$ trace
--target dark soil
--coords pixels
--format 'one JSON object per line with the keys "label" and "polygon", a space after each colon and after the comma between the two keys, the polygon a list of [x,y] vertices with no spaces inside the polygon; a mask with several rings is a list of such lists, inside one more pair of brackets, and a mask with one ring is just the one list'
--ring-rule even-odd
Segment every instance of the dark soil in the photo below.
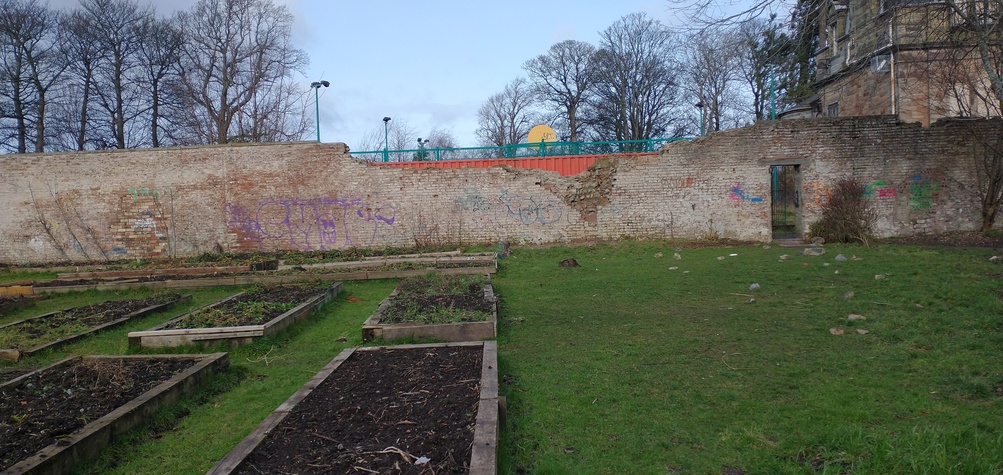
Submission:
{"label": "dark soil", "polygon": [[186,328],[207,328],[229,326],[257,325],[265,323],[279,316],[298,305],[322,294],[327,291],[328,287],[304,286],[273,286],[250,290],[234,298],[226,300],[217,305],[201,308],[186,315],[177,321],[163,327],[161,329]]}
{"label": "dark soil", "polygon": [[0,297],[0,316],[34,304],[34,300],[24,297],[5,297]]}
{"label": "dark soil", "polygon": [[49,314],[0,329],[0,341],[5,342],[0,347],[13,348],[27,350],[46,343],[70,336],[107,323],[115,321],[148,307],[165,304],[180,299],[181,295],[177,293],[166,293],[142,299],[108,301],[97,304],[67,309]]}
{"label": "dark soil", "polygon": [[0,469],[5,469],[105,415],[194,364],[196,360],[167,359],[161,360],[151,358],[147,360],[92,360],[78,361],[66,366],[48,369],[30,377],[16,387],[0,389]]}
{"label": "dark soil", "polygon": [[[473,346],[357,351],[304,399],[286,419],[276,427],[238,469],[239,474],[325,474],[369,473],[392,474],[455,474],[468,472],[480,389],[482,347]],[[420,456],[430,460],[421,466],[414,464]]]}

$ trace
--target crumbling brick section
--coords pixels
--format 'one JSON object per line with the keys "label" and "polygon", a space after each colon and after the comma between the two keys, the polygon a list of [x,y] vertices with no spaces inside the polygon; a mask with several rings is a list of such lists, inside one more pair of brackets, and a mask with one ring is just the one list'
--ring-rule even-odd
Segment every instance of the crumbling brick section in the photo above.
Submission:
{"label": "crumbling brick section", "polygon": [[598,209],[609,204],[611,195],[616,177],[618,160],[613,158],[605,158],[597,160],[587,171],[572,178],[572,184],[568,184],[563,193],[551,188],[551,191],[560,195],[565,203],[580,214],[582,220],[593,225],[597,224]]}

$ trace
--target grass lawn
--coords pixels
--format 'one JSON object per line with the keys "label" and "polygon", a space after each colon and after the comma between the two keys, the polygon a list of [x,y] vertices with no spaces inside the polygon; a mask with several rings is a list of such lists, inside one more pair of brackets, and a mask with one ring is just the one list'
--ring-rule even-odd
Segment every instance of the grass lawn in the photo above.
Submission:
{"label": "grass lawn", "polygon": [[[500,298],[499,347],[501,391],[507,397],[508,423],[503,429],[499,457],[501,474],[798,473],[1003,473],[1003,305],[1000,300],[1002,265],[987,262],[993,251],[883,246],[869,248],[828,246],[824,257],[801,257],[794,250],[756,246],[696,249],[684,244],[643,241],[540,249],[519,249],[503,260],[492,282]],[[317,315],[283,333],[230,351],[232,369],[194,399],[162,414],[152,429],[137,431],[105,452],[101,461],[80,468],[79,473],[125,474],[204,473],[265,417],[345,347],[361,345],[361,324],[393,289],[395,281],[345,282],[345,291]],[[125,333],[154,326],[185,310],[178,307],[18,363],[40,365],[71,354],[128,353]],[[0,322],[69,306],[59,302],[125,298],[125,294],[89,292],[57,297]],[[194,306],[229,295],[237,290],[220,288],[196,292]],[[573,256],[581,267],[561,267],[556,263]],[[862,260],[833,261],[839,252]],[[847,322],[850,313],[864,315],[866,320]],[[680,261],[673,258],[674,246],[682,246]]]}

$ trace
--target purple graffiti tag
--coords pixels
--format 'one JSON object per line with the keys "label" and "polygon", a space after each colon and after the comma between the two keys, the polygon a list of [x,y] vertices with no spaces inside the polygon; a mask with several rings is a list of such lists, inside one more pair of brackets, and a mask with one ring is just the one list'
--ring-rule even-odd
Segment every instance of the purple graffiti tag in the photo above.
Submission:
{"label": "purple graffiti tag", "polygon": [[729,199],[738,203],[743,201],[747,201],[751,203],[762,203],[764,200],[760,197],[753,197],[748,195],[741,187],[741,183],[736,183],[730,190],[728,194]]}
{"label": "purple graffiti tag", "polygon": [[242,206],[226,203],[227,227],[241,231],[242,239],[257,241],[259,249],[264,249],[267,242],[281,241],[289,243],[278,247],[289,247],[302,250],[324,250],[354,245],[349,233],[350,223],[355,220],[373,225],[369,245],[374,244],[379,225],[392,225],[396,217],[396,210],[391,203],[376,208],[362,199],[316,198],[312,199],[266,199],[259,202],[257,210],[252,217]]}

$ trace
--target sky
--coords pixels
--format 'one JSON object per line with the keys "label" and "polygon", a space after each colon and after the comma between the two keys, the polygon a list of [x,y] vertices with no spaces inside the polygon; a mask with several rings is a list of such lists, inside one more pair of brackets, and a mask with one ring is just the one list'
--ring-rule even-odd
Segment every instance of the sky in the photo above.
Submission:
{"label": "sky", "polygon": [[[458,146],[476,146],[477,110],[491,95],[501,92],[506,84],[523,75],[522,63],[546,52],[555,43],[570,39],[598,44],[599,32],[629,13],[644,12],[668,25],[676,22],[669,0],[611,0],[584,2],[580,0],[512,0],[500,1],[440,0],[417,1],[411,0],[272,0],[287,7],[295,18],[293,42],[309,54],[310,64],[298,78],[309,93],[310,82],[325,80],[331,85],[318,91],[322,142],[344,142],[357,152],[365,134],[383,130],[383,116],[405,122],[423,137],[433,128],[451,132]],[[169,15],[179,9],[189,9],[195,0],[138,0],[142,3],[152,3],[160,14]],[[48,0],[52,8],[74,8],[78,0]],[[309,97],[313,117],[313,97]]]}

